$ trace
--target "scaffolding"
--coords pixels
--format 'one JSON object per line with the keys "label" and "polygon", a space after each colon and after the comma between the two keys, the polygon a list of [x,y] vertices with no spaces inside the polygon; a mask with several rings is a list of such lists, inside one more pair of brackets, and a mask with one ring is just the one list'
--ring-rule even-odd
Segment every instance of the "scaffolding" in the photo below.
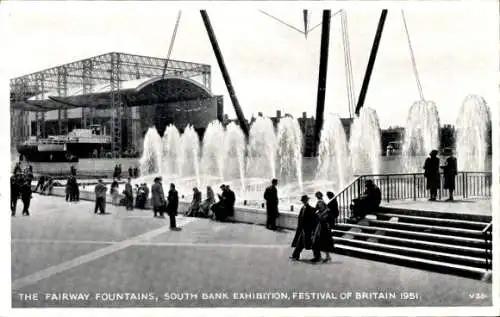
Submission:
{"label": "scaffolding", "polygon": [[[16,144],[30,138],[30,128],[27,123],[28,119],[28,112],[35,111],[36,133],[37,138],[46,136],[45,125],[45,112],[49,110],[58,110],[58,132],[63,135],[68,133],[68,105],[62,105],[57,108],[32,107],[28,99],[34,96],[39,105],[45,100],[54,104],[54,102],[45,97],[51,96],[66,97],[69,90],[75,91],[80,90],[82,95],[91,93],[92,87],[105,84],[110,86],[111,102],[109,106],[112,112],[111,127],[112,150],[115,156],[120,156],[123,150],[122,133],[122,122],[128,123],[132,121],[132,112],[126,106],[126,102],[120,92],[120,83],[125,81],[162,76],[167,59],[113,52],[54,67],[10,80],[11,92],[11,113],[19,118],[13,126],[11,139]],[[168,60],[168,66],[164,75],[172,75],[195,80],[210,90],[211,82],[211,69],[209,65],[175,60]],[[92,105],[82,106],[81,126],[85,128],[94,123],[95,109]],[[127,129],[127,136],[130,140],[133,132]]]}

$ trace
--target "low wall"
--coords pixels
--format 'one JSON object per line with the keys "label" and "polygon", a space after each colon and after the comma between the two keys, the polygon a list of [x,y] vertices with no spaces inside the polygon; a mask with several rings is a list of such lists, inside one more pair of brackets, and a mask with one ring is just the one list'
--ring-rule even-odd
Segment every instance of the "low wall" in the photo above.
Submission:
{"label": "low wall", "polygon": [[[240,206],[236,205],[235,210],[234,221],[236,222],[262,225],[266,225],[266,213],[265,209]],[[296,230],[297,224],[298,212],[280,211],[280,215],[277,222],[277,225],[282,228]],[[80,200],[95,201],[95,196],[94,192],[84,191],[80,191]],[[61,187],[54,187],[52,194],[54,196],[65,197],[65,188]],[[184,213],[190,205],[190,202],[181,200],[179,203],[179,213]],[[112,199],[111,195],[106,195],[106,202],[110,204],[112,203]],[[147,209],[151,209],[150,199],[148,199],[146,206]],[[120,194],[118,199],[122,199],[124,196]]]}

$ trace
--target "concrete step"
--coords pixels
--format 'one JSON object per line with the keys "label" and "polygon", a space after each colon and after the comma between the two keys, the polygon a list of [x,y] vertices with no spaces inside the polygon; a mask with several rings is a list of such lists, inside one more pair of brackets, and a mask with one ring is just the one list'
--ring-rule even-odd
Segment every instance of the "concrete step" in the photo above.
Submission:
{"label": "concrete step", "polygon": [[384,231],[387,236],[407,237],[411,237],[415,239],[429,241],[438,241],[450,244],[462,245],[467,246],[473,246],[482,248],[487,245],[491,245],[491,243],[487,243],[482,239],[465,237],[461,237],[431,233],[417,232],[406,230],[394,229],[377,226],[371,226],[352,224],[338,224],[337,227],[347,230],[351,228],[359,228],[365,231],[373,232],[378,231]]}
{"label": "concrete step", "polygon": [[388,213],[376,213],[375,215],[379,219],[389,219],[394,217],[398,217],[402,223],[403,222],[421,224],[432,224],[442,226],[447,226],[457,228],[472,229],[476,229],[481,230],[487,226],[489,222],[482,222],[466,220],[452,219],[447,219],[428,217]]}
{"label": "concrete step", "polygon": [[461,213],[454,213],[442,212],[430,211],[411,209],[407,209],[392,207],[385,206],[379,208],[378,213],[384,213],[396,215],[403,215],[424,217],[433,218],[444,219],[465,220],[477,222],[482,222],[489,223],[492,219],[492,215],[465,214]]}
{"label": "concrete step", "polygon": [[408,223],[403,221],[396,222],[392,221],[380,220],[369,220],[370,225],[378,226],[386,228],[402,229],[415,231],[418,232],[424,232],[437,233],[447,235],[451,235],[463,237],[482,238],[483,234],[482,230],[475,230],[459,228],[440,226],[421,224]]}
{"label": "concrete step", "polygon": [[[397,246],[389,244],[359,240],[340,238],[335,238],[335,244],[347,245],[362,248],[379,251],[420,258],[440,261],[444,262],[481,268],[486,268],[486,259],[483,257],[470,256],[453,254],[444,252],[440,252],[422,249],[403,246]],[[488,268],[492,267],[488,263]]]}
{"label": "concrete step", "polygon": [[[442,243],[411,239],[401,238],[369,233],[360,232],[358,233],[352,233],[353,239],[356,239],[360,241],[365,240],[372,242],[374,241],[380,243],[391,245],[407,247],[408,246],[422,249],[459,255],[478,257],[482,257],[485,252],[484,248],[469,247],[465,246]],[[332,232],[334,241],[342,237],[346,232],[342,230],[334,230]],[[491,253],[488,257],[491,258]]]}
{"label": "concrete step", "polygon": [[482,279],[487,272],[487,270],[471,266],[450,263],[416,257],[397,254],[390,252],[385,252],[363,248],[347,245],[337,244],[335,247],[335,252],[337,253],[371,259],[386,262],[393,264],[399,264],[411,267],[436,271],[441,273],[458,275],[471,278]]}

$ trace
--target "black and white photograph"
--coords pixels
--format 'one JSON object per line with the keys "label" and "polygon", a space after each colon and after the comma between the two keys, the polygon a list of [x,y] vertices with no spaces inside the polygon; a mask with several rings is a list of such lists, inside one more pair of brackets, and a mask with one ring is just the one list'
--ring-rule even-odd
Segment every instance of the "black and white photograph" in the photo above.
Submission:
{"label": "black and white photograph", "polygon": [[[311,309],[351,309],[340,314],[374,315],[378,309],[400,309],[404,316],[423,308],[451,316],[471,309],[468,315],[499,315],[495,258],[498,180],[499,36],[499,1],[395,1],[267,2],[9,1],[0,3],[0,32],[2,88],[10,98],[10,114],[3,114],[5,161],[1,180],[10,180],[10,211],[4,213],[4,262],[10,263],[8,312],[21,316],[25,312],[43,315],[46,309],[125,308],[232,308],[232,317],[246,308]],[[300,316],[315,314],[301,309]]]}

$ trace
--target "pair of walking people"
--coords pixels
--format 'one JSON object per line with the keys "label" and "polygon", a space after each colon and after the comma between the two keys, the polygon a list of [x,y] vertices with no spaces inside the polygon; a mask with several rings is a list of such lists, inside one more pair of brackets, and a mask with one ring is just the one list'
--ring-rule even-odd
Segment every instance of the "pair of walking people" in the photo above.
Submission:
{"label": "pair of walking people", "polygon": [[165,197],[161,181],[162,181],[162,177],[157,177],[154,179],[154,183],[151,188],[152,202],[154,214],[154,217],[164,217],[164,213],[168,214],[170,221],[170,230],[182,230],[176,226],[176,217],[178,212],[178,208],[179,202],[178,194],[173,183],[170,184],[170,189],[168,193],[167,200],[165,200]]}
{"label": "pair of walking people", "polygon": [[325,257],[322,262],[331,261],[330,253],[334,251],[334,242],[331,234],[331,230],[335,224],[336,218],[338,215],[338,206],[332,192],[328,193],[330,201],[327,205],[323,200],[323,196],[321,192],[317,192],[315,195],[318,200],[316,208],[312,207],[309,203],[309,198],[306,194],[300,198],[303,205],[300,211],[298,219],[298,224],[295,236],[291,246],[295,248],[291,257],[292,260],[299,260],[301,252],[305,249],[313,251],[313,259],[310,261],[314,263],[321,261],[321,251],[325,252]]}

